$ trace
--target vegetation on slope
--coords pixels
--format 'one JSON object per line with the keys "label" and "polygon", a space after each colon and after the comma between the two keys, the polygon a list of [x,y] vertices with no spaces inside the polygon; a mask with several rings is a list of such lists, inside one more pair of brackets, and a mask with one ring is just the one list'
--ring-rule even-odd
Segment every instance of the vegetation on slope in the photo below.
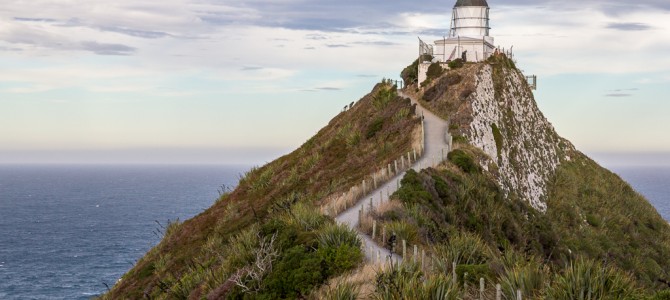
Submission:
{"label": "vegetation on slope", "polygon": [[[409,171],[401,181],[402,187],[392,196],[396,199],[370,215],[376,220],[378,228],[386,228],[389,237],[393,231],[396,237],[430,250],[437,272],[421,270],[423,280],[438,280],[440,274],[452,274],[451,262],[457,262],[456,272],[460,281],[466,271],[472,279],[471,285],[478,285],[479,277],[502,284],[504,293],[511,298],[517,289],[522,289],[524,295],[545,299],[646,299],[644,294],[653,294],[669,287],[666,283],[670,277],[670,228],[650,204],[618,177],[599,166],[581,154],[573,154],[574,159],[559,168],[551,185],[547,213],[540,213],[521,200],[512,197],[504,197],[492,176],[477,164],[478,149],[461,144],[459,149],[452,152],[448,162],[436,169],[432,168],[417,172]],[[452,284],[444,288],[475,295],[475,291],[464,291]],[[370,234],[370,225],[364,228]],[[387,244],[378,237],[378,243]],[[394,286],[405,286],[407,282]]]}
{"label": "vegetation on slope", "polygon": [[[361,259],[361,251],[354,242],[344,237],[352,235],[334,227],[332,219],[321,216],[315,207],[330,195],[346,191],[365,177],[412,149],[413,133],[420,123],[409,100],[398,97],[390,83],[383,83],[376,86],[371,93],[334,118],[326,127],[295,151],[262,167],[253,169],[243,176],[235,190],[223,196],[211,208],[182,224],[171,224],[160,244],[149,251],[103,298],[108,299],[173,298],[177,299],[253,295],[260,298],[291,297],[302,295],[331,276],[338,274],[354,266]],[[328,235],[339,235],[348,241],[341,243],[328,239]],[[258,258],[256,254],[262,249],[266,255]],[[273,266],[261,272],[259,266]]]}

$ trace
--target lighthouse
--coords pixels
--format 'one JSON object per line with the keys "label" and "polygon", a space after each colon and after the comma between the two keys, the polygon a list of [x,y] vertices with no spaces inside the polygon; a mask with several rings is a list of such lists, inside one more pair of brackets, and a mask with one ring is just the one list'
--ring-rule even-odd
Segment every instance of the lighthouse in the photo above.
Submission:
{"label": "lighthouse", "polygon": [[485,60],[493,54],[495,48],[494,43],[494,38],[489,35],[490,29],[490,22],[489,13],[490,9],[486,0],[457,0],[452,11],[451,24],[449,32],[443,39],[435,41],[433,45],[429,45],[420,40],[420,57],[425,58],[427,54],[433,57],[433,61],[421,61],[419,65],[419,83],[426,79],[425,74],[430,63],[436,62],[444,64],[444,68],[448,62],[459,58],[469,62],[477,62]]}

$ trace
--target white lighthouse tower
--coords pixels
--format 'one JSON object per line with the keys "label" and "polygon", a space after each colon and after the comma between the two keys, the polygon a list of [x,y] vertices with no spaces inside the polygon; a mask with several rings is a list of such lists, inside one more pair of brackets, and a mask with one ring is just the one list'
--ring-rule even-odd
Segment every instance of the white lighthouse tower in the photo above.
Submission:
{"label": "white lighthouse tower", "polygon": [[[426,54],[432,55],[434,57],[433,61],[445,64],[453,60],[460,58],[469,62],[477,62],[485,60],[493,54],[495,48],[494,43],[494,38],[489,35],[490,28],[489,7],[486,0],[457,0],[452,12],[451,25],[448,36],[446,36],[441,40],[435,41],[433,45],[426,45],[421,41],[420,52],[421,57]],[[430,63],[423,61],[419,66],[419,82],[425,81],[425,74]]]}

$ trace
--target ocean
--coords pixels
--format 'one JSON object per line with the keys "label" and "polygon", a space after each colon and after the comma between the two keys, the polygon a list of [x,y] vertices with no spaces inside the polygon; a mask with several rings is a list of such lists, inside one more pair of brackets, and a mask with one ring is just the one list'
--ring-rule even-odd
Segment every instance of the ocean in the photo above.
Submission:
{"label": "ocean", "polygon": [[223,184],[230,186],[236,185],[239,177],[249,167],[233,166],[0,166],[0,299],[89,299],[106,291],[105,283],[111,287],[145,253],[160,240],[154,231],[171,220],[191,218],[212,205],[218,196],[218,189]]}
{"label": "ocean", "polygon": [[[0,299],[89,299],[106,291],[105,283],[110,286],[159,240],[155,232],[159,226],[156,221],[166,225],[168,220],[185,220],[201,212],[214,203],[221,185],[234,186],[238,178],[248,167],[236,166],[4,166],[0,165]],[[628,181],[655,206],[666,220],[670,220],[670,175],[670,168],[628,167],[610,168]]]}

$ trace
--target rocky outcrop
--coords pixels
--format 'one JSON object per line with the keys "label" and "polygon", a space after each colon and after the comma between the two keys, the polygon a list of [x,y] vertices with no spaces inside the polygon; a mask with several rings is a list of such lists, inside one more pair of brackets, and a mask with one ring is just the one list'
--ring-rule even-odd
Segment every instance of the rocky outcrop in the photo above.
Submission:
{"label": "rocky outcrop", "polygon": [[[565,155],[575,148],[567,141],[558,136],[553,127],[539,110],[524,76],[517,69],[496,65],[483,64],[476,74],[475,92],[467,98],[472,113],[469,128],[463,132],[472,145],[481,149],[486,153],[497,168],[497,176],[500,186],[508,193],[514,193],[527,201],[535,208],[542,211],[546,211],[547,182],[563,159],[571,159]],[[489,166],[483,165],[487,170]]]}

